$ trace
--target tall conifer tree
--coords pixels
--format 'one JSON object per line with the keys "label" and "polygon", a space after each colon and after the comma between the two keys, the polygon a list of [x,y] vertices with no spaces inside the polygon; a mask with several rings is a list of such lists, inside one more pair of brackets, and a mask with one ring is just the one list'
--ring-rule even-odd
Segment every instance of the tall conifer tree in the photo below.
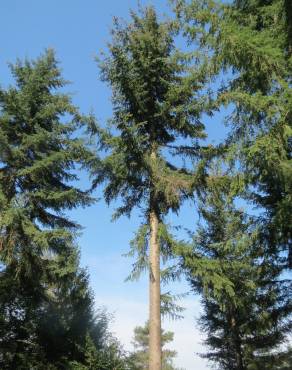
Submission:
{"label": "tall conifer tree", "polygon": [[104,369],[125,369],[122,357],[119,353],[118,346],[107,331],[107,317],[103,314],[95,314],[93,308],[94,302],[88,286],[88,276],[85,270],[79,268],[78,252],[74,244],[75,235],[80,226],[66,216],[65,211],[80,206],[87,206],[92,200],[86,191],[82,191],[75,185],[78,179],[76,172],[79,166],[86,165],[91,156],[81,136],[82,130],[89,122],[89,118],[82,116],[72,103],[69,95],[62,91],[67,82],[63,79],[52,49],[34,61],[19,61],[10,67],[16,84],[6,89],[0,88],[0,365],[1,369]]}
{"label": "tall conifer tree", "polygon": [[194,245],[192,250],[185,254],[183,261],[183,267],[187,272],[187,276],[194,290],[202,294],[202,300],[204,311],[200,319],[201,328],[207,335],[205,342],[208,348],[207,353],[201,356],[214,362],[218,368],[229,370],[265,369],[272,364],[276,364],[278,358],[285,355],[282,350],[282,346],[287,339],[287,335],[291,329],[291,303],[287,294],[287,282],[280,279],[281,269],[271,263],[271,258],[265,257],[264,246],[252,217],[248,217],[242,210],[235,208],[230,190],[230,181],[226,178],[212,175],[208,181],[209,187],[205,195],[201,200],[200,211],[203,220],[194,238]]}
{"label": "tall conifer tree", "polygon": [[15,270],[16,277],[21,272],[33,281],[40,281],[45,267],[43,257],[51,253],[57,253],[71,243],[78,225],[67,217],[63,212],[79,206],[86,206],[92,201],[88,194],[72,184],[77,178],[75,170],[77,164],[85,164],[90,155],[84,144],[83,140],[77,137],[76,133],[88,120],[79,113],[77,108],[71,103],[70,96],[60,91],[66,83],[62,77],[52,50],[48,50],[45,54],[35,61],[18,61],[11,69],[16,85],[0,91],[0,207],[1,211],[0,226],[0,252],[1,262]]}
{"label": "tall conifer tree", "polygon": [[[110,202],[120,196],[124,203],[117,211],[117,216],[124,214],[129,215],[134,206],[143,207],[146,220],[146,228],[149,232],[144,233],[146,249],[149,241],[150,320],[149,320],[150,334],[149,338],[150,370],[161,370],[160,267],[160,232],[164,217],[169,210],[177,211],[183,198],[191,195],[193,185],[198,177],[190,177],[186,169],[177,167],[175,161],[170,162],[170,156],[166,154],[168,150],[182,158],[186,155],[199,156],[198,140],[205,137],[204,128],[200,120],[202,114],[208,105],[208,99],[202,94],[208,74],[206,66],[198,62],[196,69],[189,73],[194,56],[181,53],[175,47],[173,22],[160,22],[153,8],[150,7],[142,11],[141,15],[132,13],[132,22],[125,25],[117,20],[112,33],[113,40],[109,47],[110,54],[101,64],[103,79],[109,83],[113,91],[113,103],[114,115],[110,125],[115,129],[114,134],[109,129],[99,131],[101,148],[109,152],[104,160],[97,161],[93,172],[96,176],[95,185],[106,180],[107,184],[104,192],[106,201]],[[189,139],[189,147],[181,145],[181,139]]]}
{"label": "tall conifer tree", "polygon": [[[233,112],[226,118],[230,129],[228,138],[229,154],[237,174],[237,195],[241,197],[257,210],[253,218],[258,230],[262,251],[261,257],[271,271],[285,272],[278,279],[288,281],[278,284],[277,279],[271,279],[271,289],[280,290],[277,298],[279,306],[283,303],[282,296],[289,301],[283,318],[291,312],[291,273],[286,270],[291,269],[292,243],[292,220],[291,216],[292,198],[292,151],[291,140],[292,126],[291,122],[292,92],[291,86],[292,70],[291,48],[292,2],[284,0],[240,0],[224,3],[212,0],[202,1],[198,0],[184,1],[176,1],[178,13],[182,20],[182,24],[188,36],[196,42],[200,40],[199,46],[205,49],[218,73],[223,81],[218,94],[219,101],[227,106]],[[263,359],[261,366],[276,368],[277,355],[273,361]],[[263,281],[255,280],[259,287],[265,280],[263,275]],[[270,302],[272,312],[274,303]]]}
{"label": "tall conifer tree", "polygon": [[24,312],[24,320],[28,326],[24,324],[18,341],[14,342],[16,346],[35,334],[34,319],[37,313],[35,309],[43,300],[47,294],[47,288],[54,278],[49,268],[51,257],[65,251],[72,242],[78,225],[64,215],[63,211],[82,205],[87,205],[91,200],[88,194],[71,185],[77,178],[74,172],[75,165],[85,163],[90,154],[81,140],[73,137],[77,129],[88,120],[80,115],[77,108],[73,106],[68,95],[57,91],[65,85],[52,50],[48,50],[45,54],[35,61],[18,62],[10,67],[17,85],[0,90],[0,206],[1,213],[0,222],[0,252],[2,289],[7,283],[7,289],[11,289],[11,301],[3,296],[3,313],[6,305],[12,310],[10,324],[22,317],[20,312]]}

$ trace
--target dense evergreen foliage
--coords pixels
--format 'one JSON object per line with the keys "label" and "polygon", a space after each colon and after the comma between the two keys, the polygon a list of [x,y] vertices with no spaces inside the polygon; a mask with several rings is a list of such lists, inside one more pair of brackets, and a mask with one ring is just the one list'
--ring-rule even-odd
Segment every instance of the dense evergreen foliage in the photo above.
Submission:
{"label": "dense evergreen foliage", "polygon": [[[207,343],[211,349],[206,356],[215,361],[219,368],[281,368],[281,356],[285,359],[286,353],[276,355],[277,344],[281,343],[289,326],[288,319],[291,314],[291,275],[287,271],[291,266],[291,196],[292,192],[291,173],[291,90],[291,2],[280,0],[255,1],[245,0],[226,3],[200,0],[196,1],[176,1],[177,14],[183,28],[191,43],[205,52],[221,80],[220,88],[216,87],[217,103],[225,105],[230,113],[226,120],[229,130],[223,161],[234,175],[227,191],[244,200],[245,205],[255,207],[256,211],[250,219],[256,233],[256,237],[245,222],[228,236],[228,231],[237,219],[236,210],[229,207],[222,190],[212,193],[212,208],[207,210],[205,203],[201,211],[207,225],[205,229],[199,229],[199,238],[197,248],[203,247],[203,256],[193,253],[187,265],[194,277],[195,287],[202,291],[205,311],[201,323],[207,334]],[[243,352],[236,360],[236,347],[232,341],[233,332],[230,317],[232,311],[239,316],[234,320],[238,346]],[[212,295],[208,296],[205,291],[211,286]],[[227,221],[225,217],[227,210],[231,218]],[[251,283],[250,287],[245,285],[247,278]],[[235,241],[239,231],[240,240]],[[242,320],[237,328],[235,324]],[[253,355],[249,359],[248,351]]]}
{"label": "dense evergreen foliage", "polygon": [[77,179],[74,169],[77,164],[85,164],[89,154],[81,138],[76,138],[76,130],[86,122],[86,118],[81,116],[76,108],[71,104],[69,96],[57,90],[63,87],[65,82],[61,76],[53,52],[49,49],[45,55],[34,62],[17,62],[11,69],[17,85],[0,91],[0,99],[1,113],[0,118],[1,166],[0,170],[1,234],[1,262],[14,268],[16,274],[21,272],[37,281],[41,281],[41,275],[45,266],[42,257],[51,253],[58,253],[70,242],[78,225],[63,214],[65,210],[87,205],[92,201],[87,193],[72,185],[73,181]]}
{"label": "dense evergreen foliage", "polygon": [[[201,121],[201,115],[210,109],[209,96],[202,93],[209,75],[206,65],[196,55],[183,53],[176,49],[174,41],[175,31],[173,22],[160,22],[153,8],[149,7],[141,11],[141,15],[132,13],[132,22],[125,25],[117,20],[112,33],[112,42],[109,46],[109,55],[101,63],[102,77],[111,86],[113,93],[114,116],[109,125],[116,130],[99,130],[100,147],[107,151],[108,155],[103,160],[97,161],[92,173],[96,175],[95,185],[106,181],[105,198],[109,203],[121,196],[123,204],[117,211],[117,216],[124,214],[129,215],[134,206],[143,207],[145,222],[139,235],[144,236],[138,240],[138,250],[142,243],[146,256],[146,267],[150,267],[150,321],[150,361],[157,363],[149,365],[151,369],[160,369],[161,359],[156,358],[160,351],[160,255],[163,223],[164,217],[169,210],[177,211],[183,199],[192,195],[193,188],[199,181],[199,176],[190,176],[186,168],[177,166],[178,160],[170,162],[169,152],[181,159],[192,154],[194,159],[201,155],[198,140],[205,137],[204,127]],[[183,139],[188,139],[188,146]]]}
{"label": "dense evergreen foliage", "polygon": [[90,157],[90,153],[81,139],[77,137],[77,130],[90,119],[81,116],[76,108],[71,104],[69,96],[58,91],[66,84],[60,74],[53,52],[49,50],[41,57],[35,61],[17,62],[11,69],[17,85],[0,91],[0,164],[0,205],[1,209],[0,228],[0,259],[1,263],[0,278],[0,363],[1,369],[66,369],[86,364],[89,343],[95,351],[95,360],[100,364],[93,369],[112,369],[115,356],[119,359],[117,347],[107,334],[107,320],[105,315],[101,314],[96,317],[93,308],[93,300],[89,290],[87,273],[78,267],[78,254],[73,242],[78,225],[65,216],[64,211],[80,206],[86,206],[92,201],[88,194],[73,185],[77,178],[74,172],[77,164],[84,165]]}
{"label": "dense evergreen foliage", "polygon": [[[190,194],[194,180],[184,166],[180,168],[169,162],[171,157],[166,155],[167,151],[171,154],[183,158],[187,155],[200,155],[198,140],[206,136],[201,119],[202,113],[210,111],[210,102],[208,93],[204,96],[202,92],[211,71],[206,71],[207,66],[200,60],[198,54],[184,53],[175,48],[174,39],[176,28],[173,22],[159,22],[154,9],[150,7],[143,10],[141,15],[132,13],[132,22],[126,25],[116,20],[115,27],[112,31],[112,42],[109,46],[109,56],[100,62],[102,77],[110,86],[113,92],[114,115],[110,122],[107,130],[98,129],[100,147],[109,152],[105,159],[96,161],[92,176],[96,175],[95,185],[105,181],[107,185],[105,191],[105,198],[108,203],[121,196],[124,204],[116,210],[115,218],[123,214],[129,215],[135,206],[146,206],[145,215],[149,210],[150,195],[153,193],[155,209],[160,220],[170,209],[177,211],[184,197]],[[178,138],[188,138],[190,145],[179,145]],[[198,62],[198,68],[194,69],[193,61]]]}
{"label": "dense evergreen foliage", "polygon": [[262,230],[270,249],[270,253],[287,258],[277,261],[283,264],[284,269],[289,268],[291,261],[291,167],[291,72],[292,68],[291,55],[291,2],[283,0],[252,1],[246,0],[225,4],[211,0],[205,1],[177,2],[178,10],[184,9],[183,22],[187,22],[186,31],[191,39],[200,40],[199,47],[204,48],[218,73],[224,73],[227,78],[223,78],[222,85],[218,91],[218,102],[226,105],[233,111],[227,119],[230,128],[229,143],[233,161],[238,160],[241,172],[241,184],[245,199],[253,203],[261,214],[258,220],[262,225]]}
{"label": "dense evergreen foliage", "polygon": [[[62,77],[53,50],[48,50],[35,61],[27,60],[10,65],[15,84],[0,90],[0,369],[142,370],[172,370],[175,353],[162,347],[173,339],[173,333],[161,331],[161,312],[180,314],[180,310],[169,293],[161,294],[160,283],[185,274],[193,291],[201,295],[203,311],[199,321],[200,328],[206,335],[206,353],[202,355],[219,369],[234,370],[287,370],[291,368],[291,348],[286,346],[291,329],[292,199],[292,0],[173,0],[177,19],[161,21],[152,6],[132,13],[129,23],[115,19],[108,55],[99,62],[102,78],[112,89],[113,115],[106,129],[96,125],[94,118],[82,115],[65,92],[66,82]],[[134,331],[134,352],[127,354],[108,330],[108,314],[104,311],[96,310],[86,270],[79,267],[79,253],[75,240],[80,226],[66,215],[67,211],[92,204],[91,193],[78,187],[79,169],[86,169],[93,177],[92,191],[103,183],[105,202],[120,202],[115,217],[129,216],[135,207],[141,210],[143,221],[131,245],[130,255],[137,257],[130,278],[137,278],[144,269],[149,271],[150,301],[150,322]],[[185,199],[195,199],[200,221],[191,242],[176,241],[166,224],[167,214],[178,211]],[[222,110],[227,111],[227,138],[217,146],[202,146],[207,133],[201,118]],[[89,129],[97,140],[97,154],[89,146]],[[175,43],[186,37],[189,43],[179,50]],[[166,263],[165,270],[160,270],[161,261]]]}
{"label": "dense evergreen foliage", "polygon": [[291,144],[292,126],[291,122],[292,94],[291,84],[292,68],[291,40],[289,36],[292,22],[291,15],[292,2],[274,0],[274,1],[255,1],[236,2],[227,14],[225,22],[231,28],[229,37],[239,37],[238,42],[248,41],[244,48],[235,47],[232,56],[226,52],[225,40],[222,49],[222,57],[225,63],[240,71],[239,75],[234,78],[226,90],[226,98],[228,102],[236,103],[237,107],[231,119],[233,128],[231,139],[239,148],[239,156],[244,174],[245,180],[249,186],[247,195],[259,209],[263,209],[262,219],[258,221],[262,223],[262,235],[266,238],[270,254],[276,253],[287,258],[283,262],[283,268],[290,268],[292,260],[291,209],[292,179]]}
{"label": "dense evergreen foliage", "polygon": [[281,352],[282,345],[287,339],[287,335],[291,330],[292,325],[290,316],[292,307],[289,301],[287,282],[280,279],[281,269],[275,267],[269,258],[264,255],[256,224],[252,217],[248,217],[243,210],[235,207],[229,190],[230,181],[222,176],[213,174],[208,181],[209,188],[202,200],[200,206],[200,212],[204,223],[200,225],[194,239],[194,245],[191,251],[184,256],[183,266],[194,290],[201,293],[204,312],[200,319],[200,326],[207,335],[205,342],[208,347],[209,351],[202,356],[211,360],[221,369],[231,370],[262,369],[266,368],[264,364],[271,364],[277,350]]}
{"label": "dense evergreen foliage", "polygon": [[[93,299],[88,287],[88,277],[86,272],[78,267],[79,260],[75,247],[70,247],[53,257],[46,259],[48,275],[44,275],[37,283],[47,287],[45,292],[37,288],[35,283],[30,280],[22,273],[15,276],[15,272],[10,265],[1,271],[0,282],[0,369],[108,369],[112,369],[113,363],[122,361],[122,354],[118,355],[118,347],[107,331],[108,320],[106,314],[102,312],[94,313]],[[90,361],[96,365],[90,367]]]}

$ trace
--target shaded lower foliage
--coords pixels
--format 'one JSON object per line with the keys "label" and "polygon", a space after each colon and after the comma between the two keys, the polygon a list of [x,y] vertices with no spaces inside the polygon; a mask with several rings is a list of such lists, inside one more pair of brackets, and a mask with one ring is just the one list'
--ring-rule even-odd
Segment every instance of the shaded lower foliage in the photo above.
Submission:
{"label": "shaded lower foliage", "polygon": [[1,369],[95,369],[103,370],[116,369],[124,369],[123,362],[123,352],[117,342],[110,334],[108,330],[108,316],[104,310],[94,311],[92,295],[88,287],[88,276],[85,270],[78,267],[79,258],[76,249],[71,246],[58,255],[45,257],[47,266],[46,273],[39,276],[35,279],[27,275],[24,269],[15,274],[16,266],[3,265],[0,275],[0,365]]}
{"label": "shaded lower foliage", "polygon": [[202,295],[202,301],[204,310],[199,321],[201,328],[206,334],[206,340],[207,352],[201,356],[211,361],[218,369],[237,370],[277,369],[281,360],[283,364],[283,370],[287,355],[283,350],[292,326],[291,317],[291,288],[290,283],[281,273],[281,267],[277,263],[277,259],[267,253],[268,248],[262,235],[262,231],[258,226],[255,216],[249,216],[241,209],[235,207],[233,197],[230,193],[230,184],[228,180],[215,172],[208,182],[209,187],[201,200],[199,210],[203,218],[194,237],[193,247],[187,250],[183,257],[183,266],[193,289]]}

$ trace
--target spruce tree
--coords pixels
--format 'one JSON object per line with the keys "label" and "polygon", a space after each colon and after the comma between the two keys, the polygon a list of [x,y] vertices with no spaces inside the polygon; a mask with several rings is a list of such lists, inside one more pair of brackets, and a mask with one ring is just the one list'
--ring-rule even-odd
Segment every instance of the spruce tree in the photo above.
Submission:
{"label": "spruce tree", "polygon": [[91,200],[87,192],[81,190],[72,183],[77,180],[76,166],[85,164],[90,155],[84,144],[83,140],[77,137],[77,132],[89,119],[82,116],[71,102],[69,94],[60,92],[66,82],[62,77],[52,50],[48,50],[45,54],[35,61],[20,61],[10,66],[16,85],[0,91],[0,159],[1,163],[0,174],[0,197],[1,217],[0,222],[1,234],[1,261],[14,267],[16,273],[23,269],[36,281],[43,268],[41,257],[52,252],[58,253],[68,241],[72,241],[73,235],[78,228],[78,224],[68,218],[63,211],[90,204]]}
{"label": "spruce tree", "polygon": [[202,329],[207,335],[205,342],[208,349],[207,353],[201,356],[214,362],[218,368],[229,370],[265,369],[276,356],[276,352],[280,356],[282,344],[287,340],[287,335],[291,329],[291,303],[289,299],[287,282],[280,278],[281,269],[270,262],[272,258],[265,254],[265,249],[256,225],[252,217],[246,215],[243,210],[235,207],[230,189],[230,179],[213,174],[208,181],[208,189],[202,198],[199,210],[202,217],[202,222],[194,238],[193,248],[183,256],[183,267],[187,272],[187,276],[193,289],[202,295],[203,313],[199,321]]}
{"label": "spruce tree", "polygon": [[[254,208],[255,214],[252,220],[257,227],[262,250],[261,256],[266,262],[266,269],[277,272],[282,283],[278,283],[276,279],[271,279],[271,290],[275,289],[279,306],[283,303],[282,296],[288,300],[291,295],[291,273],[286,271],[291,268],[291,207],[292,203],[291,160],[291,109],[292,105],[291,94],[291,25],[292,3],[285,0],[252,1],[247,0],[224,3],[215,1],[194,1],[176,1],[178,13],[185,31],[195,47],[199,44],[205,51],[222,81],[220,89],[214,86],[218,91],[218,102],[225,104],[232,113],[227,117],[226,121],[230,129],[227,142],[229,150],[228,161],[234,164],[233,170],[237,173],[237,195]],[[268,359],[264,358],[258,367],[276,367],[278,357],[280,363],[281,354],[273,360],[270,353]],[[288,304],[283,319],[292,311]],[[256,280],[255,284],[262,284],[261,280]],[[270,302],[272,311],[275,303]],[[285,328],[281,335],[285,335]]]}
{"label": "spruce tree", "polygon": [[113,91],[113,106],[114,114],[109,126],[114,129],[99,130],[100,147],[108,153],[103,160],[97,160],[92,172],[96,177],[94,185],[104,181],[107,183],[104,193],[107,202],[122,197],[123,205],[117,209],[116,217],[123,214],[129,215],[135,206],[142,208],[145,219],[144,233],[145,249],[149,251],[150,312],[149,324],[150,330],[149,342],[150,360],[149,370],[161,370],[160,273],[160,251],[159,235],[163,224],[164,217],[169,210],[177,211],[183,199],[192,194],[194,184],[199,176],[190,177],[186,168],[178,168],[179,161],[170,161],[169,151],[181,158],[189,154],[195,158],[200,155],[198,140],[205,137],[204,128],[200,120],[202,113],[208,110],[208,98],[202,94],[209,72],[204,64],[197,59],[197,68],[190,73],[190,66],[194,60],[194,55],[181,53],[175,47],[174,39],[175,31],[173,22],[160,22],[153,8],[144,9],[140,14],[131,13],[132,21],[128,25],[116,20],[112,35],[112,41],[109,47],[109,55],[101,63],[102,79],[109,83]]}
{"label": "spruce tree", "polygon": [[[62,78],[53,50],[47,50],[44,55],[34,61],[25,60],[10,66],[16,85],[0,89],[0,203],[1,215],[0,219],[1,303],[1,314],[2,328],[1,342],[3,351],[0,358],[3,368],[25,368],[26,361],[33,368],[35,363],[48,355],[42,352],[40,315],[42,310],[48,313],[45,302],[53,308],[55,296],[51,290],[55,284],[60,284],[63,278],[61,265],[57,264],[52,271],[53,261],[69,253],[78,225],[67,217],[64,212],[78,206],[85,206],[92,201],[88,193],[79,189],[74,183],[78,179],[76,175],[77,166],[85,165],[91,155],[80,136],[82,127],[89,122],[88,118],[82,116],[71,102],[70,96],[60,91],[67,82]],[[53,342],[57,342],[58,335],[56,330]],[[76,267],[67,264],[66,268],[71,269]],[[39,365],[47,368],[50,364]],[[54,324],[48,328],[53,329]]]}

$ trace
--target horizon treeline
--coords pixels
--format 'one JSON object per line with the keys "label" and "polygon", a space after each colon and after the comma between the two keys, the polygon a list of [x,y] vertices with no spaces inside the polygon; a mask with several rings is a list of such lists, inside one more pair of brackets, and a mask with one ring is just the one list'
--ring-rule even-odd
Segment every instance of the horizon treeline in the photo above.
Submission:
{"label": "horizon treeline", "polygon": [[[290,370],[292,361],[292,350],[288,340],[291,332],[292,204],[292,4],[290,0],[235,0],[227,3],[213,0],[172,0],[170,19],[161,18],[152,5],[130,13],[130,22],[114,19],[108,52],[97,60],[100,77],[112,91],[113,114],[107,126],[97,121],[93,114],[82,114],[64,90],[66,85],[53,50],[48,49],[36,60],[19,60],[10,67],[15,84],[0,91],[0,369],[148,370],[178,370],[173,366],[174,351],[163,349],[165,343],[172,341],[174,335],[161,329],[161,314],[179,318],[183,312],[171,290],[171,283],[185,277],[193,293],[201,297],[202,313],[197,324],[205,336],[205,353],[200,355],[220,370]],[[96,188],[103,190],[105,203],[120,202],[113,218],[130,215],[135,207],[141,211],[142,221],[130,246],[129,255],[136,257],[128,279],[137,279],[144,271],[149,274],[149,322],[134,331],[134,351],[128,354],[108,329],[110,314],[96,307],[87,271],[79,265],[80,251],[76,241],[81,225],[66,216],[69,210],[94,204]],[[190,202],[200,221],[183,241],[167,219],[172,212],[179,214],[183,202]],[[225,114],[226,138],[217,144],[208,144],[208,131],[203,123],[206,118],[219,127],[217,113]],[[79,170],[87,172],[91,183],[88,189],[79,188]]]}

